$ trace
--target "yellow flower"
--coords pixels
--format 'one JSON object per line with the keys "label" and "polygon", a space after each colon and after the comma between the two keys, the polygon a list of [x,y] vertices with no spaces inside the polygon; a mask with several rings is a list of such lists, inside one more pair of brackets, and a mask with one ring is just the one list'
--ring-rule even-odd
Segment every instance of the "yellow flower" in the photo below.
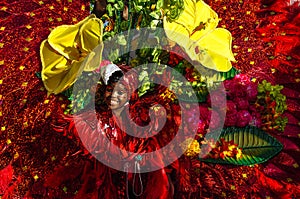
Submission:
{"label": "yellow flower", "polygon": [[92,71],[99,67],[101,60],[103,47],[102,42],[103,22],[94,15],[91,15],[74,25],[64,25],[56,27],[50,34],[47,39],[42,42],[40,49],[40,53],[42,65],[42,80],[46,89],[51,93],[58,94],[65,90],[72,85],[83,71]]}
{"label": "yellow flower", "polygon": [[237,147],[237,151],[236,158],[238,159],[242,157],[242,150],[238,148]]}
{"label": "yellow flower", "polygon": [[173,101],[177,98],[176,97],[173,92],[172,92],[168,89],[166,90],[161,94],[160,93],[160,97],[162,97],[164,99],[168,99],[172,101]]}
{"label": "yellow flower", "polygon": [[177,20],[171,20],[164,16],[164,27],[167,37],[171,40],[179,44],[186,52],[193,61],[198,61],[205,67],[219,71],[225,72],[230,70],[232,66],[230,61],[235,61],[231,48],[232,38],[231,34],[228,30],[221,28],[216,28],[219,21],[217,14],[206,4],[201,0],[184,0],[184,10]]}
{"label": "yellow flower", "polygon": [[191,138],[189,138],[186,140],[182,143],[181,142],[181,146],[183,150],[186,150],[184,154],[189,157],[191,157],[195,156],[199,154],[201,150],[200,145],[198,141]]}

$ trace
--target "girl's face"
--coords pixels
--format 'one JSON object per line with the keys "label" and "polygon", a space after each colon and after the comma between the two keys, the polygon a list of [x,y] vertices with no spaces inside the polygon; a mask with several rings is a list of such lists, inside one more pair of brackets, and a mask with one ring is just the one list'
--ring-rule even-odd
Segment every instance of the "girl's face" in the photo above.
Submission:
{"label": "girl's face", "polygon": [[122,84],[112,83],[114,84],[108,85],[107,86],[105,92],[105,101],[111,110],[115,111],[119,109],[123,109],[125,104],[128,100],[128,97],[126,87]]}

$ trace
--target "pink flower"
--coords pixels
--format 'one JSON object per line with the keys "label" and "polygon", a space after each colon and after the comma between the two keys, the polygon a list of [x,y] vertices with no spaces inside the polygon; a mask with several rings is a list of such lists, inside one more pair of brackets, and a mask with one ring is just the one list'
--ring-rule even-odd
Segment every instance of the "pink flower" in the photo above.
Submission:
{"label": "pink flower", "polygon": [[256,112],[254,113],[252,113],[252,119],[249,124],[253,126],[255,126],[259,128],[262,126],[262,121],[260,113]]}
{"label": "pink flower", "polygon": [[231,100],[234,96],[234,92],[236,83],[232,80],[225,80],[223,84],[226,91],[226,94]]}
{"label": "pink flower", "polygon": [[234,77],[234,81],[239,83],[243,85],[246,85],[250,83],[252,81],[250,79],[247,75],[243,74],[238,74]]}
{"label": "pink flower", "polygon": [[231,126],[235,126],[237,121],[237,114],[235,113],[231,113],[233,114],[226,114],[225,123],[224,125],[228,127]]}
{"label": "pink flower", "polygon": [[239,83],[235,85],[234,92],[234,96],[236,97],[243,98],[247,97],[247,93],[245,87],[242,83]]}
{"label": "pink flower", "polygon": [[246,90],[247,96],[250,102],[251,101],[253,102],[256,101],[258,92],[257,89],[257,84],[256,84],[252,82],[250,83],[246,86]]}
{"label": "pink flower", "polygon": [[237,74],[233,79],[224,81],[224,88],[225,88],[227,92],[227,96],[231,99],[232,99],[235,97],[241,97],[239,98],[245,97],[249,97],[251,101],[252,100],[255,100],[257,95],[257,85],[253,82],[252,82],[248,76],[241,74]]}
{"label": "pink flower", "polygon": [[227,100],[226,114],[236,114],[237,110],[237,106],[236,105],[233,101],[229,100]]}
{"label": "pink flower", "polygon": [[262,112],[264,109],[264,107],[258,104],[251,104],[249,107],[249,111],[252,112]]}
{"label": "pink flower", "polygon": [[225,80],[223,83],[225,89],[232,90],[234,89],[235,83],[233,80]]}
{"label": "pink flower", "polygon": [[249,106],[249,103],[247,98],[235,98],[234,100],[237,106],[237,109],[240,110],[247,110]]}
{"label": "pink flower", "polygon": [[242,110],[238,112],[237,115],[237,121],[236,126],[240,127],[244,127],[248,125],[252,118],[250,114],[247,110]]}

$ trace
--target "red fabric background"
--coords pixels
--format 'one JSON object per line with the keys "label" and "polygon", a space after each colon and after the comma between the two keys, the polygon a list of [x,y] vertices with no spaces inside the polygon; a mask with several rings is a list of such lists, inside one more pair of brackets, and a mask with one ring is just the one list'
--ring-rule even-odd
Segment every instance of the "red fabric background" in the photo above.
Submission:
{"label": "red fabric background", "polygon": [[[89,13],[88,0],[25,0],[21,1],[11,0],[1,0],[0,5],[0,168],[0,197],[5,198],[15,198],[25,196],[25,198],[73,198],[76,192],[87,198],[97,192],[94,180],[98,170],[91,159],[83,155],[81,150],[76,140],[69,136],[54,132],[50,125],[62,114],[68,103],[66,99],[61,96],[47,96],[42,83],[35,73],[41,71],[41,64],[39,58],[39,46],[42,40],[46,39],[52,28],[64,24],[73,24],[85,18]],[[203,197],[218,198],[298,198],[300,191],[300,151],[300,106],[299,102],[300,92],[300,43],[299,39],[300,25],[300,7],[296,4],[290,5],[288,0],[272,0],[256,1],[252,0],[236,1],[212,1],[207,1],[218,14],[221,19],[220,26],[225,27],[233,33],[233,49],[237,62],[233,65],[242,72],[260,80],[265,79],[276,84],[281,84],[285,86],[284,93],[287,97],[288,109],[286,113],[289,122],[284,133],[276,132],[268,132],[284,144],[284,149],[280,154],[267,163],[251,167],[239,167],[215,165],[210,165],[187,159],[180,159],[185,166],[178,169],[184,174],[178,181],[177,192],[177,198],[199,198]]]}

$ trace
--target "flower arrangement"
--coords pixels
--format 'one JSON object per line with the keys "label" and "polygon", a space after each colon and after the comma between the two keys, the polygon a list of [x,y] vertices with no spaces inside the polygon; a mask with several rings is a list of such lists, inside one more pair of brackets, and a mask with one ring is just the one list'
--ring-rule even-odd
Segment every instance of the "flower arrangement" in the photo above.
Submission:
{"label": "flower arrangement", "polygon": [[215,143],[217,144],[212,144],[204,143],[209,145],[211,151],[208,155],[208,157],[210,157],[214,159],[220,159],[218,158],[224,159],[229,157],[233,157],[237,159],[241,158],[242,152],[242,150],[237,147],[239,146],[232,141],[225,141],[224,137],[223,139],[222,137],[220,140]]}
{"label": "flower arrangement", "polygon": [[[74,82],[77,77],[87,83],[93,74],[86,73],[71,66],[85,56],[86,71],[93,71],[95,75],[100,67],[99,59],[95,61],[95,53],[86,54],[81,48],[89,44],[89,37],[117,44],[120,48],[111,48],[108,57],[110,62],[118,64],[126,63],[132,67],[143,66],[139,76],[140,87],[137,92],[141,98],[152,92],[157,92],[162,100],[175,104],[180,101],[197,103],[202,111],[200,118],[195,118],[191,115],[194,123],[198,123],[197,135],[187,146],[186,156],[194,157],[205,151],[210,155],[200,160],[209,161],[220,159],[219,163],[246,164],[252,164],[266,161],[277,153],[281,145],[274,139],[269,138],[264,131],[277,129],[283,131],[288,119],[281,117],[286,108],[285,98],[281,93],[282,86],[273,86],[265,81],[259,82],[245,75],[239,73],[230,63],[235,60],[231,51],[231,33],[224,28],[217,28],[219,20],[217,15],[203,0],[161,1],[146,1],[136,0],[130,1],[113,0],[107,1],[107,5],[99,10],[105,10],[99,20],[93,15],[73,27],[63,27],[65,32],[61,31],[62,27],[55,28],[53,32],[59,32],[56,40],[60,43],[60,38],[73,28],[80,29],[84,28],[85,36],[77,42],[62,44],[58,52],[63,52],[70,48],[75,50],[80,56],[74,61],[69,61],[71,67],[65,63],[66,70],[70,72],[72,77],[70,81],[62,80],[56,85],[59,89],[47,90],[55,94],[62,91],[72,100],[75,96],[67,88]],[[254,133],[258,140],[263,139],[252,131],[258,132],[268,140],[264,141],[248,143],[247,147],[258,148],[268,146],[273,149],[266,157],[259,153],[259,157],[250,156],[254,161],[247,162],[238,160],[249,155],[236,138],[227,138],[229,129],[232,133],[241,132],[248,136]],[[158,46],[149,48],[146,43],[139,40],[135,44],[131,42],[136,34],[132,30],[140,30],[145,27],[152,27],[154,35],[163,35],[163,37],[153,37]],[[89,90],[83,90],[79,97],[78,104],[69,104],[69,109],[64,113],[75,113],[83,109],[90,99]],[[170,79],[170,74],[164,71],[164,65],[170,66],[188,81],[184,83],[175,79]],[[165,89],[152,83],[154,78],[169,81],[169,88]],[[221,127],[223,130],[221,136],[216,140],[209,140],[205,138]],[[191,86],[197,97],[196,101],[191,99],[192,94],[183,88]],[[135,57],[131,56],[129,52],[132,45],[143,45],[134,52]],[[45,85],[49,76],[47,70],[43,70],[42,75]],[[97,22],[99,26],[85,24],[90,18]],[[47,53],[42,44],[41,54],[44,61]],[[62,67],[64,61],[58,59],[56,67]],[[224,126],[221,122],[222,113],[225,114]],[[221,106],[225,96],[226,106]],[[212,120],[211,115],[220,115]],[[218,105],[212,108],[212,101]],[[92,11],[97,9],[97,5],[92,7]],[[152,62],[157,65],[148,67]],[[225,88],[225,95],[220,91]],[[43,65],[47,67],[47,62],[43,62]],[[50,41],[53,36],[50,35],[48,39]],[[237,162],[231,161],[233,157]],[[101,56],[102,50],[97,56]],[[92,5],[96,4],[92,0]],[[92,49],[90,45],[88,51]],[[69,76],[64,74],[64,78]]]}

